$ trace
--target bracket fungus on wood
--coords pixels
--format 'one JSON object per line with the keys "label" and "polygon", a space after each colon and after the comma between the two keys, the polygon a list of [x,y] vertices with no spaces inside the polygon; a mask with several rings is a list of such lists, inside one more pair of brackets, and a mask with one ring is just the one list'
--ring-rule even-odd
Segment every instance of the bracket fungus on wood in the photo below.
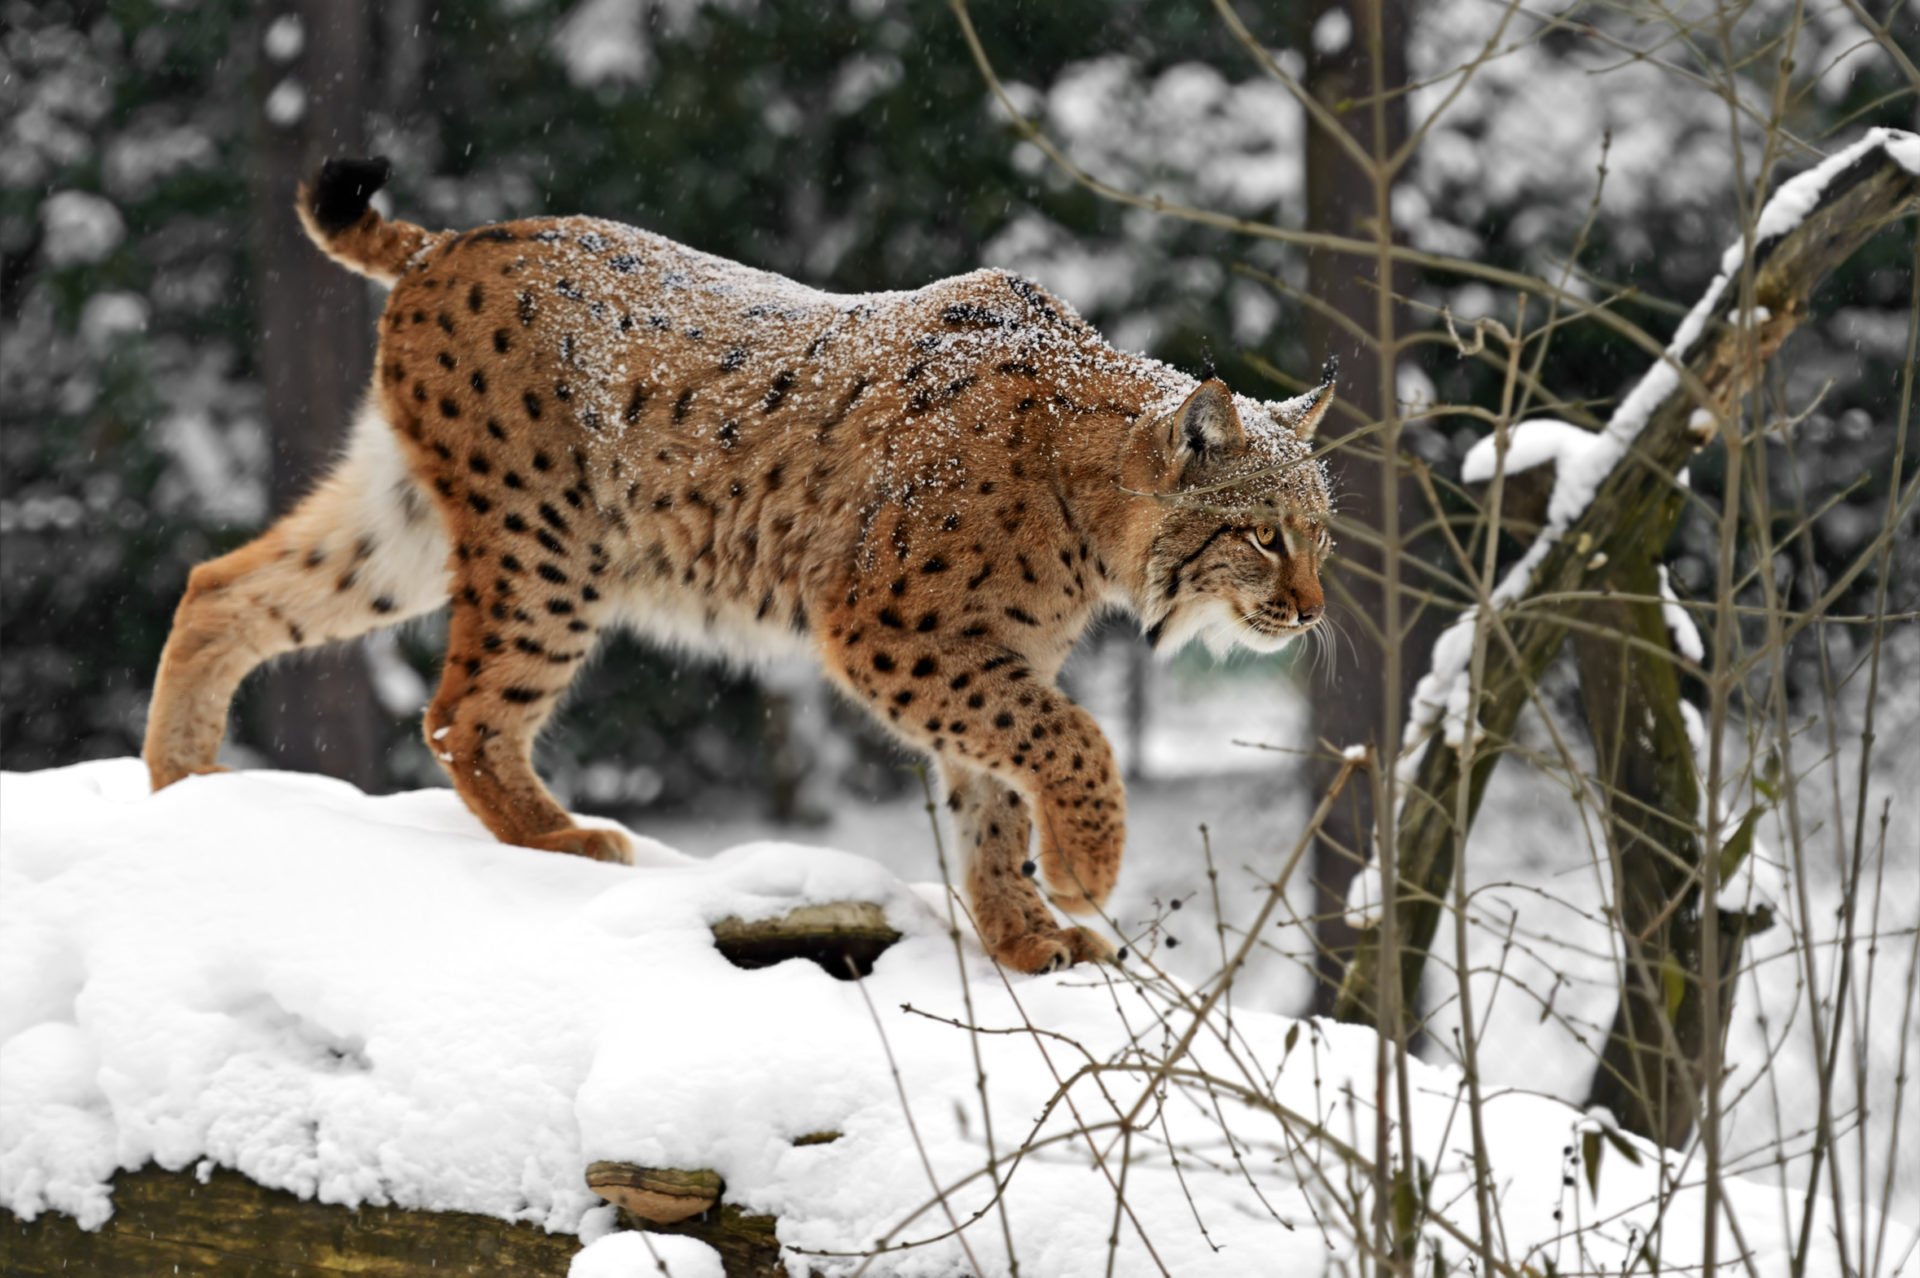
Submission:
{"label": "bracket fungus on wood", "polygon": [[[592,1162],[585,1175],[588,1187],[619,1209],[623,1227],[692,1237],[708,1244],[720,1253],[726,1274],[759,1278],[785,1274],[773,1216],[750,1215],[736,1205],[718,1202],[725,1187],[722,1178],[712,1170],[661,1169],[608,1161]],[[838,1138],[838,1133],[816,1133],[795,1140],[795,1144],[819,1143]]]}
{"label": "bracket fungus on wood", "polygon": [[587,1167],[586,1184],[599,1196],[646,1221],[670,1225],[704,1213],[716,1205],[725,1186],[719,1174],[707,1170],[654,1169],[621,1162],[597,1161]]}
{"label": "bracket fungus on wood", "polygon": [[748,921],[732,915],[712,925],[716,947],[733,965],[747,969],[766,967],[794,958],[809,958],[830,975],[843,980],[869,975],[878,956],[900,939],[901,934],[888,923],[881,907],[870,902],[851,901],[802,905],[778,917]]}

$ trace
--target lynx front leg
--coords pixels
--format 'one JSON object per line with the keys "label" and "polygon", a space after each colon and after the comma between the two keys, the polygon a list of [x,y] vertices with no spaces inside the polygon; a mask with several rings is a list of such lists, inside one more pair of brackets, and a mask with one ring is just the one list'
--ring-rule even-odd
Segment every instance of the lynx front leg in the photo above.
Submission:
{"label": "lynx front leg", "polygon": [[966,886],[975,922],[985,947],[1003,965],[1026,972],[1053,971],[1076,962],[1109,960],[1113,950],[1103,938],[1081,927],[1060,929],[1033,881],[1027,860],[1031,827],[1026,802],[1019,793],[984,771],[943,760],[942,767],[957,844],[966,860]]}
{"label": "lynx front leg", "polygon": [[997,682],[989,676],[978,694],[992,731],[985,739],[967,743],[975,759],[1004,783],[1019,790],[1031,805],[1040,837],[1039,869],[1047,883],[1052,904],[1070,914],[1085,914],[1104,904],[1118,877],[1125,841],[1125,793],[1110,746],[1090,714],[1056,690],[1013,679]]}
{"label": "lynx front leg", "polygon": [[[963,818],[981,784],[1016,793],[1026,805],[1017,833],[1004,821],[993,835],[994,818],[974,830],[983,851],[974,862],[992,896],[993,868],[1020,867],[1027,855],[1027,817],[1041,831],[1038,865],[1059,908],[1078,914],[1104,903],[1117,876],[1125,833],[1125,799],[1110,747],[1089,714],[1039,679],[1020,653],[972,635],[972,625],[960,629],[960,643],[944,637],[938,611],[885,600],[871,616],[863,615],[851,594],[847,607],[821,618],[830,671],[895,732],[938,758]],[[1013,967],[1047,957],[1009,949],[1021,935],[1050,935],[1056,930],[1029,881],[1022,878],[995,908],[980,904],[980,928],[990,947]],[[1003,796],[979,812],[1011,808]]]}

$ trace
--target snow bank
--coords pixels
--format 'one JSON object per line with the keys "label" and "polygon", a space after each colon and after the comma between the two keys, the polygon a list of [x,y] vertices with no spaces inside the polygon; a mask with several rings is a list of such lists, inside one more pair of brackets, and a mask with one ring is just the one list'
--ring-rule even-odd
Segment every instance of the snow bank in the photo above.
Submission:
{"label": "snow bank", "polygon": [[[643,868],[630,870],[495,844],[446,790],[372,799],[329,779],[257,772],[196,778],[149,797],[141,764],[124,759],[0,780],[0,1204],[26,1219],[56,1209],[96,1228],[111,1214],[110,1177],[152,1161],[175,1170],[213,1163],[321,1202],[475,1211],[583,1235],[577,1276],[655,1274],[650,1240],[673,1273],[705,1278],[715,1257],[683,1242],[609,1233],[612,1213],[583,1187],[584,1166],[595,1158],[718,1170],[732,1203],[778,1217],[781,1242],[820,1254],[946,1234],[922,1152],[962,1222],[989,1205],[983,1120],[969,1035],[933,1017],[964,1019],[963,971],[979,1024],[1015,1032],[978,1036],[999,1152],[1036,1142],[1012,1171],[1004,1227],[995,1208],[956,1238],[884,1253],[871,1273],[1007,1272],[1006,1237],[1027,1275],[1105,1273],[1116,1200],[1107,1173],[1120,1165],[1114,1121],[1151,1089],[1139,1063],[1156,1061],[1186,1026],[1185,987],[1104,969],[1005,980],[969,936],[956,965],[939,888],[910,888],[863,857],[765,842],[696,861],[642,838]],[[1114,1273],[1328,1273],[1353,1257],[1333,1196],[1349,1178],[1324,1137],[1273,1108],[1313,1117],[1354,1149],[1372,1149],[1373,1034],[1236,1009],[1230,1048],[1207,1030],[1184,1063],[1265,1097],[1255,1105],[1172,1085],[1138,1112]],[[1597,1201],[1562,1180],[1579,1113],[1553,1100],[1511,1092],[1490,1099],[1485,1122],[1507,1248],[1515,1261],[1618,1268],[1655,1226],[1655,1160],[1608,1162]],[[758,918],[830,898],[874,900],[904,935],[862,986],[832,980],[806,961],[742,972],[712,949],[709,924],[731,913]],[[1414,1135],[1450,1220],[1472,1229],[1458,1075],[1413,1064]],[[1784,1256],[1779,1190],[1733,1183],[1728,1192],[1762,1273]],[[1659,1227],[1666,1264],[1690,1264],[1698,1249],[1699,1193],[1683,1188]],[[795,1271],[852,1272],[858,1258],[795,1255]],[[1126,1066],[1076,1080],[1058,1105],[1059,1080],[1091,1062]],[[831,1130],[838,1141],[795,1146],[797,1136]]]}

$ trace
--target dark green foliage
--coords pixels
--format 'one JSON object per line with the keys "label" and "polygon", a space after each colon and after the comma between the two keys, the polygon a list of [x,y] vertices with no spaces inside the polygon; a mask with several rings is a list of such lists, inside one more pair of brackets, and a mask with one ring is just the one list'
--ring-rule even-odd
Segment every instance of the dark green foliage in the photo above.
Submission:
{"label": "dark green foliage", "polygon": [[[258,390],[243,381],[247,306],[234,287],[245,169],[229,161],[240,143],[237,91],[219,71],[228,54],[229,14],[213,4],[169,22],[165,31],[115,22],[119,8],[5,5],[6,116],[37,126],[15,129],[5,151],[7,181],[0,189],[0,250],[4,250],[4,349],[0,352],[0,618],[6,659],[0,662],[0,737],[9,769],[127,753],[137,748],[152,668],[188,567],[245,536],[216,513],[196,508],[176,462],[159,445],[161,419],[183,407],[209,432],[257,413]],[[110,192],[125,232],[116,245],[100,239],[81,259],[58,260],[47,206],[55,192]],[[256,438],[251,466],[244,447],[234,461],[242,485],[263,483]],[[124,7],[150,24],[159,16],[147,6]],[[178,163],[153,162],[168,143]]]}

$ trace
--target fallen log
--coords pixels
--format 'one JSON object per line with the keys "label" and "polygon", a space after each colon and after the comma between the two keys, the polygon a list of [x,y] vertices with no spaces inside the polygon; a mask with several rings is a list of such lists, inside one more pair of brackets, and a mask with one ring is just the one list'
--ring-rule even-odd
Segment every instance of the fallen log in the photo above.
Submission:
{"label": "fallen log", "polygon": [[[83,1230],[73,1218],[50,1210],[28,1222],[0,1208],[0,1272],[11,1278],[187,1273],[208,1278],[443,1278],[448,1274],[564,1276],[581,1245],[578,1237],[474,1213],[388,1207],[329,1205],[259,1185],[238,1172],[218,1167],[204,1178],[151,1165],[113,1179],[113,1214],[98,1231]],[[784,1275],[773,1216],[756,1216],[722,1200],[725,1182],[713,1171],[645,1168],[626,1163],[596,1162],[586,1170],[587,1186],[618,1207],[623,1227],[692,1237],[716,1248],[730,1276]],[[716,948],[734,965],[750,970],[804,957],[841,980],[865,976],[881,953],[901,938],[879,906],[866,901],[807,904],[770,919],[725,918],[713,926]],[[821,1131],[796,1138],[798,1145],[827,1143],[840,1134]]]}
{"label": "fallen log", "polygon": [[49,1211],[28,1222],[0,1210],[0,1271],[12,1278],[70,1278],[74,1275],[194,1275],[199,1278],[443,1278],[447,1275],[502,1275],[563,1278],[581,1245],[578,1237],[478,1214],[386,1207],[329,1205],[259,1185],[237,1172],[216,1168],[204,1180],[188,1171],[172,1172],[151,1165],[114,1178],[114,1213],[98,1231],[83,1230],[73,1218]]}

